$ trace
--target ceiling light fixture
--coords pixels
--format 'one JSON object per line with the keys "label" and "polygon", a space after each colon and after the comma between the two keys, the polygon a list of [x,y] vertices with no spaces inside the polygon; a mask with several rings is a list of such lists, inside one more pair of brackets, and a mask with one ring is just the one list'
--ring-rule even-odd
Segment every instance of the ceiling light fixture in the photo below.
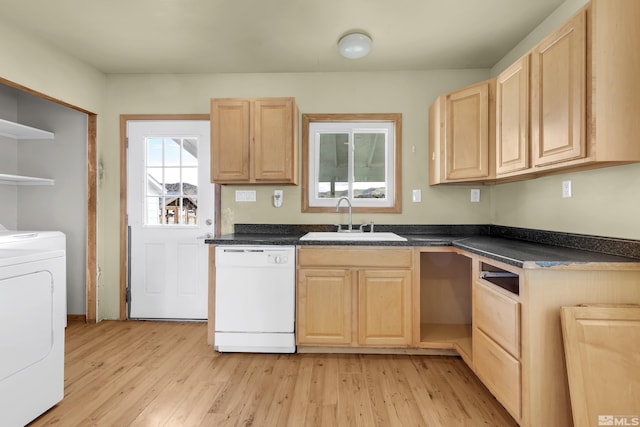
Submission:
{"label": "ceiling light fixture", "polygon": [[360,32],[355,32],[344,35],[338,42],[338,48],[341,55],[346,58],[351,59],[357,59],[368,55],[371,50],[372,40],[368,35]]}

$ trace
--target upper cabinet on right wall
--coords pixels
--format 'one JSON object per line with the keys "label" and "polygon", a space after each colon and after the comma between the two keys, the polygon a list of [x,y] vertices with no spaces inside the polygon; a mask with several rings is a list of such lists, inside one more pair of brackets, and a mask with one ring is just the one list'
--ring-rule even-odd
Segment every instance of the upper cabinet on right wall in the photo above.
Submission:
{"label": "upper cabinet on right wall", "polygon": [[[593,0],[514,64],[496,78],[495,151],[495,182],[530,178],[562,171],[595,168],[640,161],[640,25],[640,0]],[[486,178],[473,181],[487,182]]]}
{"label": "upper cabinet on right wall", "polygon": [[572,160],[583,159],[587,156],[586,143],[586,96],[587,90],[586,81],[587,77],[586,70],[587,59],[586,52],[586,12],[584,9],[533,49],[531,81],[532,93],[531,104],[532,154],[534,167],[542,167]]}
{"label": "upper cabinet on right wall", "polygon": [[429,142],[430,164],[430,185],[451,182],[465,182],[490,181],[495,178],[494,165],[494,142],[495,80],[492,79],[457,90],[440,96],[430,107],[430,138]]}
{"label": "upper cabinet on right wall", "polygon": [[532,158],[536,172],[567,168],[596,167],[640,161],[640,61],[640,0],[593,0],[563,26],[539,44],[532,52]]}
{"label": "upper cabinet on right wall", "polygon": [[530,168],[530,107],[530,90],[530,55],[526,55],[519,60],[498,76],[496,80],[496,172],[497,176],[524,171]]}

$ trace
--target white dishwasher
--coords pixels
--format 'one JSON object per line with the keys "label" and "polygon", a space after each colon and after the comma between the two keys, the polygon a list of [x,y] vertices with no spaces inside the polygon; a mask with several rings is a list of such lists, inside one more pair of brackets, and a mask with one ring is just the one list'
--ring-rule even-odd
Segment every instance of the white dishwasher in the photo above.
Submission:
{"label": "white dishwasher", "polygon": [[224,352],[295,353],[295,343],[295,247],[271,245],[257,246],[239,246],[232,245],[215,247],[215,322],[214,345],[215,351]]}

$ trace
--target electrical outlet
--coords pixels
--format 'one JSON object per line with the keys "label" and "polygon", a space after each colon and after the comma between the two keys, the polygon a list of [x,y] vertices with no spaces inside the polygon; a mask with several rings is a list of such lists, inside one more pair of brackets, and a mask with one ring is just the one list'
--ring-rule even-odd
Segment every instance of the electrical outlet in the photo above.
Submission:
{"label": "electrical outlet", "polygon": [[570,180],[564,180],[566,181],[562,181],[562,197],[565,198],[571,198],[572,196],[572,181]]}
{"label": "electrical outlet", "polygon": [[476,202],[480,202],[480,189],[471,189],[471,194],[470,201],[475,203]]}
{"label": "electrical outlet", "polygon": [[421,202],[421,190],[419,189],[414,189],[412,192],[412,201],[415,203]]}
{"label": "electrical outlet", "polygon": [[273,203],[276,208],[280,208],[282,206],[283,200],[283,190],[274,190],[273,199]]}

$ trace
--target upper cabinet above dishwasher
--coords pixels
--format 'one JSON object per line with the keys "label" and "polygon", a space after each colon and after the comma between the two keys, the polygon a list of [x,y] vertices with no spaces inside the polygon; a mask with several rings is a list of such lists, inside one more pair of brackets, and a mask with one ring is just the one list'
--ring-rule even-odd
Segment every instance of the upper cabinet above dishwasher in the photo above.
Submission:
{"label": "upper cabinet above dishwasher", "polygon": [[223,184],[297,184],[298,176],[298,110],[294,98],[228,98],[211,100],[211,182]]}

